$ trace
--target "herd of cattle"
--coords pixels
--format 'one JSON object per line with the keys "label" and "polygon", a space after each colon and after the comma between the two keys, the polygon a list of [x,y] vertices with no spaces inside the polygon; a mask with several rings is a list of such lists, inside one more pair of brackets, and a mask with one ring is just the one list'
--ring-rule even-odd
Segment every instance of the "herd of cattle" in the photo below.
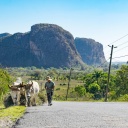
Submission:
{"label": "herd of cattle", "polygon": [[29,106],[36,105],[36,98],[39,92],[39,84],[35,81],[30,81],[26,84],[23,84],[22,80],[20,79],[22,78],[17,78],[16,82],[12,83],[14,84],[10,86],[11,85],[9,85],[11,97],[12,97],[13,103],[15,105],[19,105],[21,104],[20,100],[21,102],[21,96],[25,97],[24,98],[25,104],[25,106]]}

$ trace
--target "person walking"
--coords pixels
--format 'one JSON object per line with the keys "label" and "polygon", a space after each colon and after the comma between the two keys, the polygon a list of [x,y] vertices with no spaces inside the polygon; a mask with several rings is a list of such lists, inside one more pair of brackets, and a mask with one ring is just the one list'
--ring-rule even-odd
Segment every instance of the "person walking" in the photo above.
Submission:
{"label": "person walking", "polygon": [[47,95],[48,102],[48,106],[51,106],[52,104],[52,98],[55,86],[55,84],[50,77],[51,76],[47,76],[46,78],[47,82],[45,83],[45,87]]}

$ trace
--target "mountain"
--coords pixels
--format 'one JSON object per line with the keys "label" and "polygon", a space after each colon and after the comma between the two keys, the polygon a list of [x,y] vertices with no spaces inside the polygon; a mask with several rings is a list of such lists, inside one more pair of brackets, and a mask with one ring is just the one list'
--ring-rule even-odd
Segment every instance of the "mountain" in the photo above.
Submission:
{"label": "mountain", "polygon": [[79,66],[77,65],[83,66],[84,64],[79,54],[76,49],[74,42],[74,39],[71,33],[56,25],[52,24],[36,24],[32,26],[30,31],[26,33],[17,33],[5,37],[0,40],[0,52],[1,50],[0,59],[0,63],[5,66],[14,67],[24,67],[31,66],[42,67],[46,68],[53,67],[57,68],[62,67]]}
{"label": "mountain", "polygon": [[0,38],[4,38],[11,35],[12,34],[6,33],[1,33],[0,36]]}
{"label": "mountain", "polygon": [[86,64],[91,65],[95,65],[104,64],[102,63],[106,62],[103,50],[103,45],[98,42],[96,42],[96,41],[92,39],[82,38],[75,38],[75,42],[76,48],[80,55],[81,55],[82,59]]}

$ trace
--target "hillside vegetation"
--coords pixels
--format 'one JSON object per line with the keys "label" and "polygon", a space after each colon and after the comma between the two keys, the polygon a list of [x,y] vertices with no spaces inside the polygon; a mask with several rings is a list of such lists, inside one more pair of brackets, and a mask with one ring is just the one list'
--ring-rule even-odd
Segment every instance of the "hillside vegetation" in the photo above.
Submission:
{"label": "hillside vegetation", "polygon": [[[21,106],[11,107],[5,109],[3,106],[3,101],[5,96],[9,94],[8,84],[11,84],[10,85],[14,82],[17,77],[21,77],[24,83],[25,83],[29,80],[35,80],[39,83],[41,91],[40,96],[42,95],[45,99],[46,97],[46,93],[44,87],[44,85],[46,81],[45,79],[47,75],[52,77],[52,78],[56,85],[53,99],[56,100],[63,101],[67,100],[72,101],[104,101],[106,93],[106,88],[108,76],[108,74],[106,70],[106,66],[104,69],[100,68],[94,69],[91,67],[86,67],[86,70],[81,70],[73,68],[72,69],[64,68],[65,69],[59,68],[61,69],[51,68],[47,69],[41,68],[32,67],[22,68],[23,67],[18,68],[14,67],[16,68],[12,68],[0,69],[0,76],[1,74],[0,81],[0,120],[1,124],[5,125],[5,126],[14,124],[13,123],[13,121],[16,121],[25,111],[25,107]],[[108,101],[123,101],[127,102],[128,100],[128,65],[116,66],[112,65],[112,69],[110,77],[110,80],[108,88]],[[67,88],[69,84],[69,89],[67,94]],[[71,76],[70,74],[71,71]]]}
{"label": "hillside vegetation", "polygon": [[[54,100],[66,100],[67,90],[68,85],[69,85],[68,96],[68,100],[79,100],[86,101],[99,100],[104,101],[104,100],[106,93],[106,88],[108,76],[108,73],[102,69],[101,68],[97,69],[88,68],[84,71],[85,70],[72,69],[71,72],[71,79],[69,83],[70,73],[70,69],[67,68],[63,69],[59,69],[53,68],[45,69],[41,68],[41,69],[34,67],[21,68],[23,67],[19,68],[6,68],[6,69],[10,75],[16,78],[17,77],[21,77],[23,81],[23,82],[27,82],[29,80],[36,80],[39,84],[42,92],[45,96],[45,92],[44,85],[46,81],[45,79],[47,75],[52,77],[53,81],[55,82],[56,86],[54,94]],[[117,69],[113,66],[112,67],[111,75],[110,76],[110,80],[108,88],[108,101],[128,101],[128,94],[127,96],[128,88],[128,66],[126,65],[122,65],[121,67]]]}

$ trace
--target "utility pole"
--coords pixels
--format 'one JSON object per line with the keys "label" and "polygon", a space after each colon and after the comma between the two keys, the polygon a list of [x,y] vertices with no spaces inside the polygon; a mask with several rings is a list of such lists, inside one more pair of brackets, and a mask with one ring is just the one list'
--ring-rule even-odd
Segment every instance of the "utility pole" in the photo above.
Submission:
{"label": "utility pole", "polygon": [[71,72],[72,68],[70,68],[70,71],[68,84],[67,90],[66,99],[67,101],[69,87],[71,78]]}
{"label": "utility pole", "polygon": [[113,48],[118,48],[113,46],[115,45],[109,46],[109,45],[107,46],[111,47],[110,62],[109,64],[108,77],[107,82],[106,89],[105,102],[107,102],[108,98],[108,89],[110,76],[111,64],[112,60]]}

